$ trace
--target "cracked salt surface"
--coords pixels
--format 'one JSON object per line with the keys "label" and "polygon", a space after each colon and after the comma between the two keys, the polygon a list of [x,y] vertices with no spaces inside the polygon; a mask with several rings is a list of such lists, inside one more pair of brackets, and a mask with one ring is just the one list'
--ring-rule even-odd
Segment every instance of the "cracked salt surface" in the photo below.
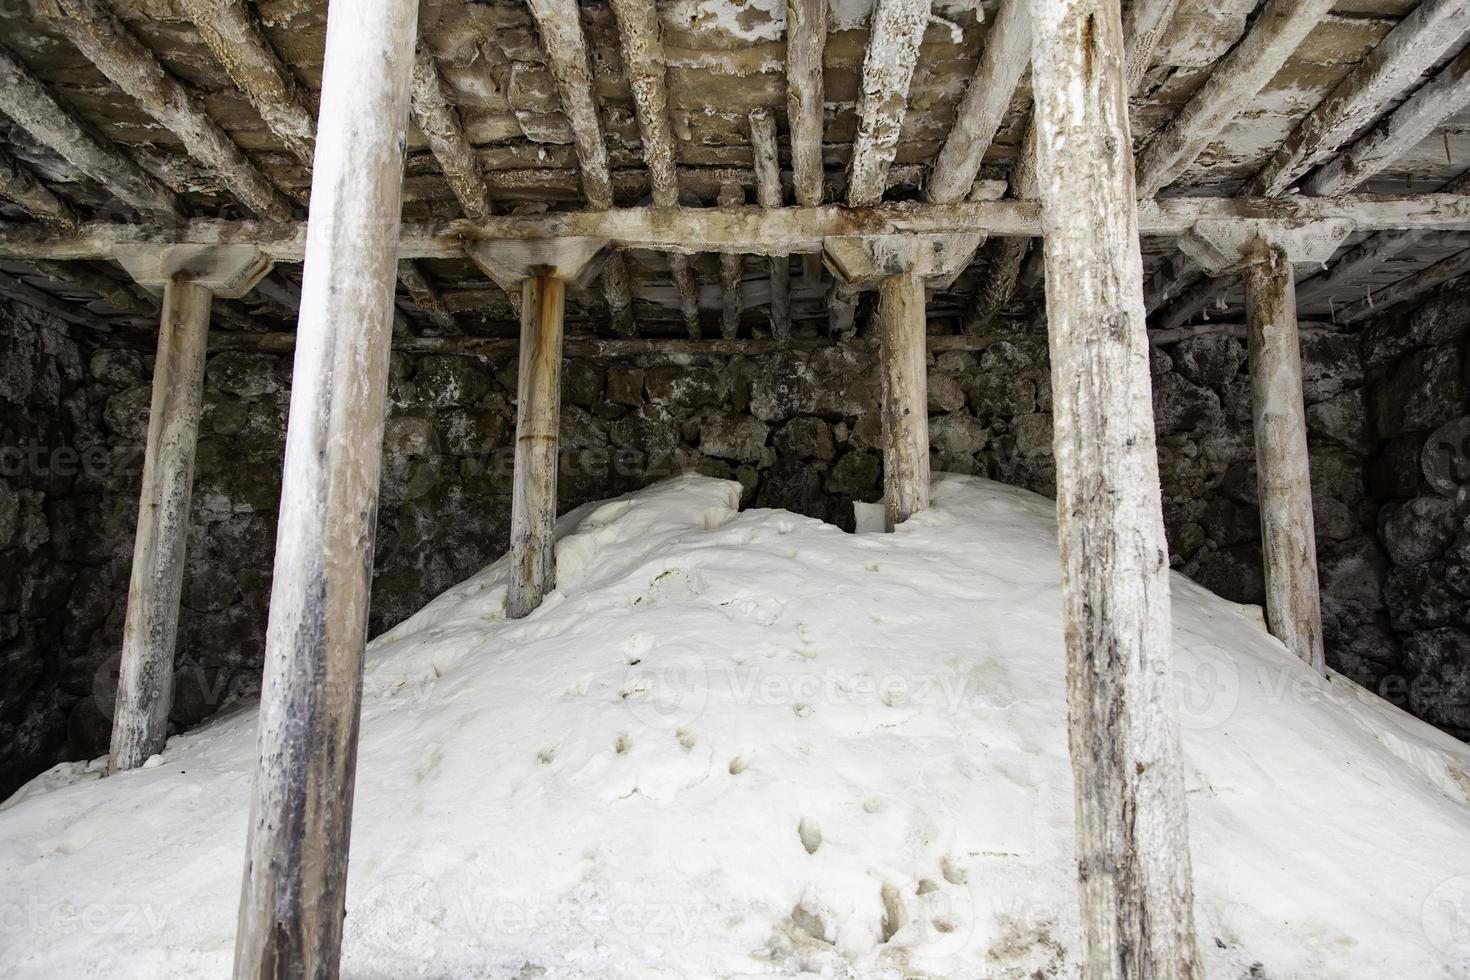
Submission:
{"label": "cracked salt surface", "polygon": [[[780,511],[737,511],[738,484],[686,476],[561,519],[559,588],[528,620],[506,622],[503,560],[446,593],[373,644],[368,657],[343,963],[343,977],[745,977],[807,973],[843,977],[1073,977],[1080,970],[1053,503],[980,479],[939,476],[932,508],[890,535],[852,534]],[[1470,976],[1470,750],[1342,680],[1320,681],[1263,631],[1258,614],[1174,577],[1175,640],[1201,947],[1210,977],[1446,978]],[[0,810],[0,976],[202,977],[229,973],[254,749],[253,712],[242,712],[170,741],[157,767],[97,780],[96,763],[63,765],[29,784]]]}

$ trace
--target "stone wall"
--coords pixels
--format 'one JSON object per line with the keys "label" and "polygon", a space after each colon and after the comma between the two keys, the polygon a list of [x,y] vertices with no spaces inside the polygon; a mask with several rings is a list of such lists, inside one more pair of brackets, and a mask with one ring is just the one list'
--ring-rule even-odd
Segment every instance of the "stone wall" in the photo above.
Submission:
{"label": "stone wall", "polygon": [[[857,346],[749,357],[689,357],[567,362],[564,372],[560,508],[615,495],[687,468],[740,480],[747,506],[783,508],[852,528],[854,502],[881,498],[877,377],[870,348]],[[105,750],[117,645],[122,630],[152,359],[133,350],[62,343],[52,326],[34,335],[36,370],[60,376],[5,409],[5,446],[29,438],[23,420],[35,417],[52,442],[93,449],[100,463],[86,479],[46,489],[59,503],[49,536],[71,550],[31,540],[27,584],[65,575],[65,588],[7,587],[6,616],[22,591],[50,604],[44,642],[6,643],[6,656],[35,678],[1,705],[13,732],[26,712],[45,715],[27,750],[0,764],[1,791],[60,757],[92,757]],[[502,553],[508,537],[516,364],[509,358],[394,354],[370,629],[378,634]],[[180,729],[257,690],[270,582],[291,357],[227,351],[209,358],[180,632],[173,725]],[[1228,332],[1207,334],[1153,352],[1153,370],[1172,564],[1230,599],[1260,603],[1262,586],[1244,345]],[[1393,641],[1381,600],[1382,553],[1373,537],[1377,509],[1366,497],[1362,473],[1367,441],[1356,340],[1314,332],[1305,338],[1314,488],[1330,662],[1376,687],[1398,664],[1382,651]],[[932,360],[928,379],[934,468],[980,474],[1049,494],[1053,491],[1050,378],[1043,336],[1016,332],[979,353],[945,352]]]}
{"label": "stone wall", "polygon": [[1470,335],[1470,291],[1452,282],[1415,310],[1383,316],[1367,325],[1362,336],[1362,355],[1367,372],[1373,443],[1369,488],[1380,503],[1375,522],[1389,562],[1385,597],[1392,636],[1383,648],[1394,678],[1390,697],[1432,722],[1464,738],[1470,738],[1470,527],[1466,485],[1470,478],[1470,392],[1465,373]]}

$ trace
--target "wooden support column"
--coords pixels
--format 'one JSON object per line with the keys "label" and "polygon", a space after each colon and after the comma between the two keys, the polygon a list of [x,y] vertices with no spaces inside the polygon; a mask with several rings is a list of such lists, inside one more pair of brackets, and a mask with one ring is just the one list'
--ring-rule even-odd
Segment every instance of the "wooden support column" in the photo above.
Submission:
{"label": "wooden support column", "polygon": [[211,299],[210,290],[182,278],[166,286],[155,366],[150,414],[109,757],[109,771],[132,770],[163,749],[172,694],[173,663],[189,518],[194,462],[200,416]]}
{"label": "wooden support column", "polygon": [[928,506],[930,490],[927,379],[926,280],[944,281],[967,263],[974,246],[963,236],[920,236],[876,235],[833,237],[824,240],[824,258],[837,286],[856,300],[856,290],[876,288],[880,294],[876,318],[882,385],[881,415],[884,474],[885,526],[887,531]]}
{"label": "wooden support column", "polygon": [[516,438],[510,537],[511,569],[506,614],[511,619],[523,618],[535,610],[555,584],[555,530],[559,441],[560,383],[565,281],[549,275],[534,275],[523,282]]}
{"label": "wooden support column", "polygon": [[565,288],[569,281],[585,287],[600,273],[608,255],[606,239],[562,238],[523,242],[501,241],[465,242],[464,249],[471,261],[502,288],[521,288],[521,329],[518,369],[517,431],[514,464],[511,529],[511,570],[506,609],[507,618],[522,619],[536,609],[555,584],[555,530],[559,449],[560,386]]}
{"label": "wooden support column", "polygon": [[1283,248],[1264,244],[1256,260],[1245,267],[1248,344],[1265,578],[1267,620],[1272,633],[1295,654],[1325,676],[1319,588],[1293,269]]}
{"label": "wooden support column", "polygon": [[360,0],[329,5],[303,281],[257,739],[258,751],[233,971],[237,980],[337,976],[342,935],[358,729],[386,399],[406,130],[419,4],[413,0]]}
{"label": "wooden support column", "polygon": [[1048,328],[1053,384],[1057,506],[1068,697],[1068,734],[1074,775],[1079,899],[1085,944],[1082,975],[1089,980],[1198,980],[1204,976],[1195,946],[1191,865],[1178,734],[1169,710],[1171,625],[1169,575],[1154,432],[1120,10],[1116,0],[1033,0],[1033,81],[1045,255]]}
{"label": "wooden support column", "polygon": [[119,260],[143,287],[163,291],[163,300],[134,549],[109,756],[109,771],[132,770],[163,749],[171,700],[174,653],[182,583],[212,297],[239,298],[271,270],[271,263],[251,246],[194,247],[176,246],[168,248],[144,247],[124,255]]}
{"label": "wooden support column", "polygon": [[881,408],[884,485],[885,529],[889,531],[929,505],[930,488],[925,297],[924,279],[911,272],[884,278],[880,284],[877,314],[882,380]]}

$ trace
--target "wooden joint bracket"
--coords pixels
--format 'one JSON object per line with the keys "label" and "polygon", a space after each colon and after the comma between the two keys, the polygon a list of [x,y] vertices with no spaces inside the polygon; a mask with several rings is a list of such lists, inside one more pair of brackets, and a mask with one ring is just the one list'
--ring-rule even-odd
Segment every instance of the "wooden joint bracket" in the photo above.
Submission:
{"label": "wooden joint bracket", "polygon": [[878,235],[828,237],[823,239],[824,264],[839,281],[854,289],[876,288],[883,279],[902,274],[916,274],[931,280],[950,280],[967,266],[976,249],[984,240],[984,236],[972,234],[930,235],[890,234]]}
{"label": "wooden joint bracket", "polygon": [[1178,239],[1178,248],[1209,275],[1215,277],[1233,273],[1260,260],[1263,244],[1281,248],[1294,265],[1321,265],[1326,263],[1356,227],[1351,219],[1327,219],[1305,223],[1288,223],[1266,219],[1237,219],[1228,221],[1200,220]]}
{"label": "wooden joint bracket", "polygon": [[248,244],[180,244],[176,245],[119,245],[112,255],[141,287],[158,296],[170,280],[181,277],[207,289],[217,298],[236,299],[248,294],[273,268],[275,262],[257,246]]}
{"label": "wooden joint bracket", "polygon": [[532,276],[543,275],[563,280],[583,289],[596,279],[609,253],[609,240],[601,238],[581,237],[560,237],[556,238],[521,240],[477,240],[464,242],[463,247],[467,256],[487,277],[509,292],[518,293],[521,282]]}

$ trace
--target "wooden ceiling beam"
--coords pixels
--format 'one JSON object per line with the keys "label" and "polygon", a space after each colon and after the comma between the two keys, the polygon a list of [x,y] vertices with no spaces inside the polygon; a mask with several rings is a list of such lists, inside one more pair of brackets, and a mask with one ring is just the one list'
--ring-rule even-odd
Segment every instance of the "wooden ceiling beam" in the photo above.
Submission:
{"label": "wooden ceiling beam", "polygon": [[428,141],[430,149],[465,216],[474,221],[483,220],[493,214],[490,195],[474,149],[465,132],[459,111],[451,99],[439,72],[436,57],[421,40],[417,45],[412,77],[411,110],[415,124]]}
{"label": "wooden ceiling beam", "polygon": [[861,86],[857,107],[858,129],[849,166],[848,205],[852,207],[870,206],[881,202],[886,188],[887,171],[893,160],[907,108],[908,94],[919,51],[930,17],[930,0],[877,0],[871,16],[869,37],[863,63]]}
{"label": "wooden ceiling beam", "polygon": [[0,47],[0,110],[38,141],[60,155],[84,174],[97,182],[123,202],[148,219],[171,225],[183,222],[187,217],[184,206],[175,194],[112,143],[99,139],[68,110],[61,105],[41,82],[7,49]]}
{"label": "wooden ceiling beam", "polygon": [[1334,0],[1270,0],[1255,18],[1246,35],[1215,65],[1206,82],[1162,130],[1153,137],[1138,156],[1136,180],[1139,197],[1150,198],[1175,181],[1257,95],[1334,5]]}
{"label": "wooden ceiling beam", "polygon": [[1391,164],[1431,134],[1438,125],[1470,104],[1470,46],[1365,136],[1323,166],[1301,186],[1305,194],[1332,196],[1349,192]]}
{"label": "wooden ceiling beam", "polygon": [[1031,41],[1029,8],[1031,0],[1003,0],[996,20],[989,28],[976,70],[957,108],[951,131],[935,159],[926,190],[927,199],[938,204],[960,200],[968,195],[978,175],[985,154],[991,145],[1009,106],[1017,85],[1030,60]]}
{"label": "wooden ceiling beam", "polygon": [[58,29],[94,66],[137,102],[148,115],[179,138],[188,154],[209,168],[241,203],[262,218],[275,221],[290,220],[294,204],[258,169],[187,88],[161,64],[101,0],[39,0],[48,17],[46,23]]}
{"label": "wooden ceiling beam", "polygon": [[[602,237],[624,248],[687,253],[731,251],[762,255],[820,252],[823,238],[859,235],[969,235],[1030,238],[1042,233],[1037,202],[1009,200],[967,201],[942,205],[908,202],[861,208],[839,207],[638,208],[496,216],[486,222],[404,223],[400,234],[399,257],[461,259],[465,241],[502,239],[525,240],[572,237]],[[1140,233],[1156,237],[1178,237],[1202,221],[1271,222],[1286,228],[1337,220],[1351,221],[1359,231],[1399,230],[1470,231],[1470,195],[1440,193],[1408,196],[1359,195],[1336,198],[1288,197],[1279,199],[1180,197],[1139,203]],[[304,251],[306,222],[281,223],[201,219],[174,230],[110,222],[91,222],[70,234],[54,234],[32,225],[0,224],[0,258],[110,259],[120,246],[240,243],[255,244],[276,261],[300,261]]]}
{"label": "wooden ceiling beam", "polygon": [[[584,196],[592,211],[608,211],[614,204],[608,157],[594,90],[589,52],[581,22],[579,4],[573,0],[527,0],[548,58],[550,70],[558,85],[564,111],[572,130],[580,168]],[[603,266],[602,284],[615,332],[626,336],[635,332],[630,285],[625,261],[621,253],[614,250]]]}
{"label": "wooden ceiling beam", "polygon": [[1461,0],[1422,0],[1298,125],[1244,189],[1251,196],[1276,196],[1287,189],[1316,162],[1331,153],[1385,110],[1470,31],[1470,5]]}
{"label": "wooden ceiling beam", "polygon": [[0,195],[10,200],[48,227],[60,231],[74,230],[78,225],[78,217],[69,203],[45,186],[26,164],[4,148],[0,146]]}
{"label": "wooden ceiling beam", "polygon": [[[751,140],[756,178],[757,200],[761,207],[769,209],[782,207],[783,201],[779,164],[779,155],[774,116],[769,109],[763,107],[750,111]],[[778,338],[789,337],[791,328],[789,260],[787,256],[772,256],[768,259],[770,288],[769,313],[772,335]]]}
{"label": "wooden ceiling beam", "polygon": [[1342,322],[1351,323],[1359,321],[1372,315],[1382,313],[1470,272],[1470,249],[1452,255],[1413,274],[1375,291],[1366,297],[1338,311],[1335,318]]}

